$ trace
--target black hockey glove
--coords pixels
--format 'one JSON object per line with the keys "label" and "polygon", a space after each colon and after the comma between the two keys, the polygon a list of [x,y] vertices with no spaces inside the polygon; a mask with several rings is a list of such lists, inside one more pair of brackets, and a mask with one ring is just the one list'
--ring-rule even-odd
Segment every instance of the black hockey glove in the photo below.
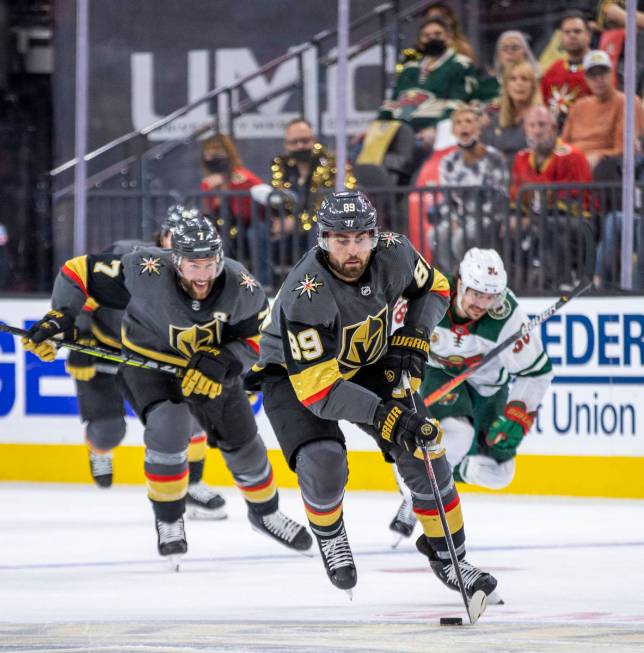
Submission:
{"label": "black hockey glove", "polygon": [[201,348],[192,356],[182,382],[182,394],[187,397],[193,394],[206,395],[212,400],[221,394],[223,381],[228,377],[237,376],[244,370],[242,364],[229,350],[215,347]]}
{"label": "black hockey glove", "polygon": [[40,320],[32,325],[25,337],[21,338],[24,349],[32,352],[44,361],[49,362],[53,361],[56,357],[56,350],[55,346],[47,341],[53,337],[60,334],[66,339],[75,339],[77,331],[74,325],[75,318],[70,311],[52,309]]}
{"label": "black hockey glove", "polygon": [[442,431],[437,420],[422,417],[395,400],[380,405],[376,412],[374,424],[380,436],[386,441],[400,446],[413,453],[418,446],[433,448],[440,443],[442,436]]}
{"label": "black hockey glove", "polygon": [[402,375],[405,371],[409,373],[412,392],[416,392],[422,383],[429,352],[429,334],[426,328],[404,325],[390,336],[388,349],[381,362],[386,381],[394,388],[400,388]]}

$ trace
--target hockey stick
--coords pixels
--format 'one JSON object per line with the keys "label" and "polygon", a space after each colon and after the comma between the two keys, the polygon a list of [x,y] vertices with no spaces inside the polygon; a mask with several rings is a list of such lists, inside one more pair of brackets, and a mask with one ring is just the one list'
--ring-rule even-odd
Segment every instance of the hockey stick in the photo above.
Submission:
{"label": "hockey stick", "polygon": [[[447,520],[443,503],[431,460],[429,446],[421,446],[426,470],[448,548],[451,562],[455,572],[460,592],[471,624],[476,623],[487,607],[487,595],[481,590],[477,591],[468,599],[455,548]],[[414,396],[410,384],[408,371],[402,374],[403,387],[411,400],[413,411],[417,412]]]}
{"label": "hockey stick", "polygon": [[585,262],[585,268],[582,278],[574,289],[567,295],[563,295],[552,305],[523,325],[515,332],[491,350],[479,360],[445,383],[424,398],[424,404],[428,407],[433,405],[442,399],[452,390],[460,385],[509,346],[513,344],[522,337],[527,335],[557,312],[566,304],[592,287],[592,266],[595,260],[592,233],[589,226],[584,223],[586,235]]}
{"label": "hockey stick", "polygon": [[[102,360],[107,360],[120,365],[125,365],[162,372],[179,377],[183,376],[183,371],[181,367],[156,361],[152,359],[114,352],[104,348],[96,346],[83,345],[76,342],[64,339],[53,340],[57,346],[62,346],[74,351],[92,356]],[[26,337],[28,333],[26,330],[0,322],[0,332],[6,332],[18,337]]]}

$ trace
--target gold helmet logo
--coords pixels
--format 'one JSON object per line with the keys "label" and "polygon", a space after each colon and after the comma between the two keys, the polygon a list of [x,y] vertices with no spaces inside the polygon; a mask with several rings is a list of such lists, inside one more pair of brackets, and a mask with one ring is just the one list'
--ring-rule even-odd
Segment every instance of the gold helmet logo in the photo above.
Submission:
{"label": "gold helmet logo", "polygon": [[386,379],[389,383],[393,382],[395,378],[395,372],[392,370],[385,370],[384,374]]}

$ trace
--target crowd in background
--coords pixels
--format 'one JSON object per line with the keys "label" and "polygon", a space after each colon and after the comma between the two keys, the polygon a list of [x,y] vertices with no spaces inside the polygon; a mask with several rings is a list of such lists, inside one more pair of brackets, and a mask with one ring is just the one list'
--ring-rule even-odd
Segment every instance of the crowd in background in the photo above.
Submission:
{"label": "crowd in background", "polygon": [[[507,30],[497,37],[491,61],[483,61],[448,2],[433,2],[418,22],[415,40],[401,50],[390,89],[368,129],[352,139],[343,181],[346,188],[362,188],[377,206],[384,227],[407,234],[425,258],[450,271],[466,249],[475,245],[497,248],[508,263],[513,284],[520,289],[550,290],[575,284],[580,274],[584,225],[588,226],[598,247],[594,269],[596,286],[620,287],[621,192],[624,113],[624,2],[603,0],[593,16],[570,7],[539,57],[532,51],[529,37],[520,30]],[[334,153],[323,145],[310,122],[301,116],[285,125],[282,151],[275,153],[268,169],[248,169],[232,136],[216,132],[200,142],[202,176],[199,191],[181,188],[182,200],[191,201],[215,220],[223,235],[227,253],[245,263],[268,290],[275,290],[292,264],[315,242],[316,211],[324,195],[335,188],[337,172]],[[636,183],[644,182],[640,140],[644,135],[644,57],[637,57]],[[0,290],[13,287],[11,231],[0,225]],[[644,12],[637,12],[637,28],[644,31]],[[634,233],[639,235],[639,192]],[[165,205],[154,212],[154,220],[165,214]]]}
{"label": "crowd in background", "polygon": [[[576,9],[565,14],[539,62],[523,32],[512,30],[502,33],[496,42],[494,60],[485,66],[462,30],[455,14],[445,2],[433,3],[419,25],[415,43],[400,53],[393,87],[368,130],[353,140],[345,180],[346,188],[358,186],[367,191],[380,208],[385,226],[408,234],[421,253],[444,269],[451,269],[470,245],[502,248],[522,283],[539,287],[565,287],[579,279],[581,260],[582,223],[587,223],[599,247],[594,271],[597,286],[619,279],[619,237],[622,219],[618,188],[585,191],[574,185],[598,182],[621,183],[624,108],[623,77],[623,29],[625,13],[618,3],[604,3],[594,21]],[[335,188],[335,156],[320,144],[309,121],[296,118],[285,127],[283,152],[274,157],[269,173],[244,169],[232,140],[220,134],[202,142],[203,190],[229,193],[224,207],[220,198],[207,198],[206,209],[225,231],[230,253],[247,259],[261,282],[271,289],[285,270],[313,243],[315,211],[325,193]],[[637,180],[643,180],[639,141],[644,135],[644,109],[638,96],[636,103]],[[230,193],[249,190],[259,209],[251,216],[251,201]],[[564,275],[561,260],[574,260]],[[428,192],[402,192],[415,187]],[[538,185],[527,192],[526,184]]]}

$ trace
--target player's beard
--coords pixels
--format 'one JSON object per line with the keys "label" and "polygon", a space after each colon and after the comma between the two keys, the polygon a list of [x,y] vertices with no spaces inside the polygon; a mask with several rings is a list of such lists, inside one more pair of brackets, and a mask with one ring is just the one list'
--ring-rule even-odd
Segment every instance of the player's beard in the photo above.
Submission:
{"label": "player's beard", "polygon": [[355,281],[361,277],[364,273],[368,264],[369,259],[363,262],[360,258],[349,259],[345,262],[341,263],[329,256],[329,264],[332,270],[344,280],[349,281]]}
{"label": "player's beard", "polygon": [[188,280],[181,276],[180,280],[182,287],[187,294],[192,298],[201,301],[205,299],[210,293],[214,284],[215,280],[211,279],[205,280],[201,283],[192,280]]}

